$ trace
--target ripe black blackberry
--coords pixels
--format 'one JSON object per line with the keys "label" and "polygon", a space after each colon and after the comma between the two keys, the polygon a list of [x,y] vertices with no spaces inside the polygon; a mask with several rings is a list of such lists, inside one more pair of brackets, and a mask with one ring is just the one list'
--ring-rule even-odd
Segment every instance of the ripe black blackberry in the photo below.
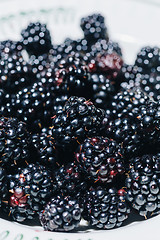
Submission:
{"label": "ripe black blackberry", "polygon": [[107,41],[106,39],[99,39],[95,44],[91,46],[91,48],[92,54],[96,55],[97,54],[104,51],[104,52],[108,52],[110,53],[115,52],[119,55],[122,56],[122,51],[118,43],[116,42],[110,41],[112,40]]}
{"label": "ripe black blackberry", "polygon": [[7,41],[1,41],[0,44],[0,55],[1,57],[5,55],[5,54],[10,55],[14,54],[21,55],[21,51],[23,50],[22,44],[19,42],[14,41],[10,40],[5,40]]}
{"label": "ripe black blackberry", "polygon": [[52,180],[50,172],[43,166],[39,165],[30,164],[27,168],[21,169],[23,168],[19,169],[17,174],[8,176],[9,187],[8,192],[8,196],[6,200],[4,202],[5,206],[3,210],[8,212],[10,217],[15,221],[22,222],[28,219],[30,220],[33,219],[38,216],[39,213],[50,199],[52,192]]}
{"label": "ripe black blackberry", "polygon": [[48,86],[43,86],[42,82],[39,82],[35,83],[31,86],[20,91],[15,95],[12,97],[11,102],[12,107],[13,111],[13,116],[16,116],[18,119],[23,121],[27,123],[28,129],[34,132],[40,131],[43,127],[47,127],[50,126],[51,122],[51,118],[53,115],[53,99],[55,98],[55,94],[54,93]]}
{"label": "ripe black blackberry", "polygon": [[49,231],[71,231],[76,228],[79,224],[81,219],[81,214],[82,210],[77,200],[69,196],[58,195],[54,197],[53,197],[51,201],[47,204],[45,208],[41,213],[39,217],[44,230]]}
{"label": "ripe black blackberry", "polygon": [[142,75],[141,80],[141,86],[144,91],[151,97],[156,101],[159,101],[160,99],[160,95],[159,91],[160,87],[160,74],[158,73],[148,73],[150,74],[146,74]]}
{"label": "ripe black blackberry", "polygon": [[23,58],[21,55],[13,54],[9,56],[6,54],[1,58],[0,63],[0,86],[9,93],[15,93],[22,89],[23,88],[30,85],[34,80],[33,75],[31,72],[31,69],[29,65]]}
{"label": "ripe black blackberry", "polygon": [[82,197],[87,188],[87,183],[85,177],[82,172],[79,168],[75,162],[71,162],[73,163],[69,163],[65,166],[60,167],[55,173],[53,184],[54,186],[54,190],[55,194],[59,194],[61,193],[63,195],[68,196],[68,195],[73,197],[78,200],[79,198],[79,201]]}
{"label": "ripe black blackberry", "polygon": [[68,93],[71,97],[71,95],[84,96],[84,97],[89,94],[90,84],[90,75],[87,67],[80,59],[70,56],[60,62],[58,69],[56,69],[55,76],[55,83],[57,90],[58,88],[61,93],[62,91]]}
{"label": "ripe black blackberry", "polygon": [[123,151],[121,147],[114,140],[102,137],[93,137],[91,138],[87,138],[81,146],[80,144],[80,149],[78,153],[76,155],[77,161],[79,164],[82,170],[87,177],[93,181],[101,183],[111,183],[116,175],[124,173],[124,164]]}
{"label": "ripe black blackberry", "polygon": [[60,95],[56,96],[54,100],[53,101],[53,111],[56,115],[57,112],[62,110],[65,104],[69,98],[70,97],[66,94],[62,94],[64,95]]}
{"label": "ripe black blackberry", "polygon": [[35,157],[36,157],[36,161],[45,166],[47,166],[54,170],[57,166],[57,152],[53,138],[47,133],[43,133],[43,132],[39,134],[32,134],[32,143],[34,147],[33,149]]}
{"label": "ripe black blackberry", "polygon": [[93,96],[92,99],[96,107],[100,107],[101,108],[106,109],[107,106],[112,97],[115,93],[116,91],[115,87],[115,83],[116,82],[112,81],[103,75],[101,74],[95,74],[91,75],[91,80],[93,92]]}
{"label": "ripe black blackberry", "polygon": [[145,46],[147,47],[143,47],[137,55],[137,57],[135,61],[135,65],[139,67],[140,68],[138,68],[140,72],[145,73],[153,72],[157,71],[157,67],[160,66],[160,49],[157,47],[153,47]]}
{"label": "ripe black blackberry", "polygon": [[81,97],[79,98],[75,96],[69,98],[64,107],[62,111],[58,111],[54,117],[53,115],[52,128],[52,136],[55,140],[57,145],[61,147],[62,148],[67,148],[72,146],[73,153],[79,143],[83,141],[86,137],[92,136],[99,132],[99,129],[103,120],[104,115],[104,111],[100,109],[95,107],[92,102]]}
{"label": "ripe black blackberry", "polygon": [[83,30],[85,39],[87,40],[90,45],[94,44],[98,39],[104,39],[108,40],[108,37],[107,28],[105,24],[104,17],[100,14],[93,14],[81,19],[81,21],[80,25],[82,30]]}
{"label": "ripe black blackberry", "polygon": [[40,55],[46,53],[50,50],[52,46],[50,33],[45,24],[41,24],[40,22],[35,22],[37,23],[30,23],[27,27],[26,29],[22,30],[21,34],[22,38],[21,41],[23,45],[26,49],[29,54],[32,55],[32,54],[36,55]]}
{"label": "ripe black blackberry", "polygon": [[154,214],[155,214],[160,212],[160,158],[160,154],[156,154],[158,155],[144,155],[141,157],[137,157],[133,159],[132,160],[132,164],[131,162],[130,167],[126,180],[126,193],[127,191],[126,199],[131,203],[132,207],[133,208],[137,210],[140,215],[145,217],[146,219]]}
{"label": "ripe black blackberry", "polygon": [[7,174],[4,168],[0,167],[0,208],[1,208],[3,200],[6,198],[8,192],[7,183]]}
{"label": "ripe black blackberry", "polygon": [[102,229],[111,229],[116,227],[120,227],[123,223],[128,217],[130,212],[130,209],[126,201],[125,192],[122,188],[118,190],[114,188],[105,189],[107,188],[97,187],[91,187],[86,193],[84,196],[84,208],[83,215],[84,219],[88,221],[92,226]]}
{"label": "ripe black blackberry", "polygon": [[11,118],[1,117],[0,120],[0,157],[1,161],[0,162],[0,166],[2,167],[4,166],[7,170],[12,171],[15,166],[21,166],[25,165],[25,160],[26,162],[29,158],[30,137],[30,135],[28,131],[27,132],[26,124],[22,122],[18,121],[19,120],[15,118]]}

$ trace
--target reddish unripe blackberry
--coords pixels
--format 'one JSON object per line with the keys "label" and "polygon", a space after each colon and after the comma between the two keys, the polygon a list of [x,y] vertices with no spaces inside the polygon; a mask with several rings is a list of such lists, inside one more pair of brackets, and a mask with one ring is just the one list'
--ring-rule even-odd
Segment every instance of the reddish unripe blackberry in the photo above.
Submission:
{"label": "reddish unripe blackberry", "polygon": [[6,205],[3,210],[8,212],[10,217],[15,221],[22,222],[28,219],[33,219],[37,217],[39,213],[50,199],[52,192],[52,180],[50,171],[43,166],[39,165],[30,164],[27,168],[23,168],[19,169],[17,174],[8,176],[8,185],[9,183],[8,195],[4,202]]}
{"label": "reddish unripe blackberry", "polygon": [[81,219],[81,214],[82,210],[77,200],[69,196],[58,195],[54,197],[53,197],[51,201],[47,204],[45,208],[41,213],[39,217],[44,230],[49,231],[57,231],[66,232],[71,231],[76,228],[79,224]]}
{"label": "reddish unripe blackberry", "polygon": [[92,226],[102,229],[111,229],[116,227],[120,227],[123,223],[128,217],[130,213],[130,208],[127,203],[126,200],[125,193],[124,189],[120,189],[110,188],[109,189],[100,187],[91,187],[86,193],[84,196],[84,210],[82,215],[86,221],[87,220]]}
{"label": "reddish unripe blackberry", "polygon": [[61,147],[62,148],[67,148],[73,146],[72,151],[74,151],[79,143],[83,141],[86,137],[95,135],[100,129],[101,124],[103,120],[104,115],[104,111],[100,109],[95,107],[92,102],[81,97],[79,98],[75,96],[69,98],[64,107],[62,111],[58,111],[54,117],[53,115],[52,128],[52,136],[55,140],[57,145]]}
{"label": "reddish unripe blackberry", "polygon": [[126,196],[127,200],[131,203],[132,207],[137,210],[138,213],[146,218],[151,216],[160,212],[160,155],[158,154],[156,155],[144,155],[141,157],[137,157],[133,159],[131,159],[131,164],[130,162],[129,171],[126,180],[126,190],[127,194]]}
{"label": "reddish unripe blackberry", "polygon": [[78,153],[76,155],[77,162],[78,162],[82,170],[86,176],[90,179],[95,182],[106,183],[111,183],[114,178],[117,174],[123,174],[124,172],[124,164],[123,151],[121,147],[114,140],[102,137],[95,137],[91,138],[87,138],[81,146],[80,144],[80,149]]}

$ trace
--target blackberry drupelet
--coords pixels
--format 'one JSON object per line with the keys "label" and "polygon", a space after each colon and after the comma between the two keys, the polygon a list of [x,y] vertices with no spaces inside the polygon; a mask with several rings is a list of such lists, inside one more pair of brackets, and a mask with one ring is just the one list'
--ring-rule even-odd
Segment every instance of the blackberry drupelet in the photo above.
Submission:
{"label": "blackberry drupelet", "polygon": [[52,136],[55,140],[57,145],[64,149],[70,147],[68,148],[72,147],[72,151],[75,152],[74,151],[78,145],[80,143],[87,137],[92,136],[99,132],[99,129],[102,123],[104,115],[104,111],[100,109],[95,107],[92,102],[81,97],[79,98],[75,96],[73,96],[69,98],[69,99],[66,103],[62,111],[58,111],[54,117],[53,115],[52,128]]}
{"label": "blackberry drupelet", "polygon": [[33,149],[35,157],[36,157],[36,161],[45,166],[47,166],[54,170],[57,166],[57,152],[53,138],[47,133],[42,133],[44,132],[37,134],[32,134],[32,143],[34,147]]}
{"label": "blackberry drupelet", "polygon": [[86,221],[87,220],[92,226],[102,229],[111,229],[116,227],[120,227],[123,223],[128,217],[130,213],[130,209],[126,201],[125,193],[124,189],[120,189],[118,190],[114,188],[110,188],[108,189],[100,187],[91,187],[86,193],[84,197],[84,210],[82,215]]}
{"label": "blackberry drupelet", "polygon": [[80,200],[83,196],[83,195],[87,188],[87,183],[85,177],[80,169],[75,162],[70,162],[72,163],[69,163],[65,166],[60,167],[55,173],[54,180],[53,182],[55,194],[60,194],[60,193],[65,196],[71,196],[78,200],[78,199]]}
{"label": "blackberry drupelet", "polygon": [[160,154],[156,154],[158,155],[144,155],[141,157],[137,157],[131,160],[130,168],[126,179],[126,193],[127,191],[126,199],[131,203],[132,207],[133,208],[137,210],[140,215],[145,217],[146,218],[147,218],[153,215],[160,212]]}
{"label": "blackberry drupelet", "polygon": [[18,173],[14,175],[10,175],[8,178],[9,184],[8,197],[4,203],[6,205],[4,209],[4,210],[8,212],[10,217],[15,221],[20,222],[22,222],[28,219],[30,220],[35,218],[38,217],[39,212],[40,212],[49,200],[52,194],[52,180],[50,172],[43,166],[39,165],[30,164],[27,168],[22,169],[22,168],[18,170]]}
{"label": "blackberry drupelet", "polygon": [[21,40],[23,45],[26,49],[27,51],[30,55],[34,54],[35,55],[40,55],[49,52],[52,46],[50,33],[45,24],[41,24],[40,22],[35,22],[37,23],[30,23],[27,27],[26,29],[22,30],[21,34],[22,38]]}
{"label": "blackberry drupelet", "polygon": [[81,21],[80,25],[82,30],[83,30],[85,39],[87,40],[90,45],[94,44],[98,39],[104,39],[108,40],[108,37],[107,28],[105,24],[104,17],[100,14],[93,14],[81,19]]}
{"label": "blackberry drupelet", "polygon": [[70,56],[60,62],[58,69],[56,69],[55,74],[55,83],[57,90],[58,88],[60,92],[64,92],[70,95],[84,96],[89,95],[89,91],[91,83],[90,82],[90,75],[87,67],[80,59]]}
{"label": "blackberry drupelet", "polygon": [[22,89],[23,88],[30,85],[34,81],[34,77],[31,71],[31,69],[28,63],[23,59],[22,55],[13,54],[9,56],[6,53],[0,60],[0,86],[9,93],[15,93]]}
{"label": "blackberry drupelet", "polygon": [[51,231],[71,231],[76,228],[79,224],[81,219],[81,214],[82,210],[78,202],[73,198],[69,196],[56,195],[48,204],[47,204],[45,208],[41,213],[39,217],[44,230]]}
{"label": "blackberry drupelet", "polygon": [[80,149],[76,156],[77,161],[85,175],[90,179],[95,182],[104,183],[111,183],[116,175],[119,174],[123,174],[125,169],[124,168],[124,164],[123,151],[121,147],[114,140],[102,137],[93,137],[91,138],[87,138],[84,142],[84,143],[80,145]]}
{"label": "blackberry drupelet", "polygon": [[21,55],[21,53],[23,49],[22,44],[19,42],[14,41],[10,40],[5,40],[7,41],[1,41],[0,44],[0,56],[1,56],[0,58],[5,55],[13,55],[11,54]]}
{"label": "blackberry drupelet", "polygon": [[11,171],[13,170],[15,166],[21,166],[25,165],[25,162],[29,160],[29,155],[30,139],[30,135],[28,131],[27,132],[26,124],[22,122],[18,121],[19,120],[15,118],[11,118],[1,117],[0,120],[0,166],[2,167],[4,166],[7,170]]}
{"label": "blackberry drupelet", "polygon": [[65,104],[69,98],[70,97],[66,94],[64,94],[56,96],[54,100],[53,101],[53,111],[55,114],[59,111],[63,110],[63,108]]}
{"label": "blackberry drupelet", "polygon": [[153,72],[157,71],[157,67],[160,66],[160,49],[157,47],[153,47],[145,46],[147,47],[143,47],[137,55],[137,57],[135,61],[135,65],[139,67],[140,68],[138,68],[140,72],[145,73]]}
{"label": "blackberry drupelet", "polygon": [[96,107],[99,107],[105,109],[108,105],[111,99],[115,93],[116,91],[115,87],[115,83],[116,82],[112,81],[103,75],[101,74],[93,74],[92,76],[91,74],[91,79],[93,92],[93,96],[92,99]]}
{"label": "blackberry drupelet", "polygon": [[1,208],[3,200],[6,198],[8,190],[7,185],[7,174],[4,168],[0,167],[0,208]]}
{"label": "blackberry drupelet", "polygon": [[28,129],[34,132],[40,131],[43,127],[49,127],[51,123],[51,118],[53,115],[53,101],[55,97],[54,93],[48,86],[44,86],[42,82],[36,82],[38,83],[34,83],[31,87],[25,88],[12,97],[11,101],[13,110],[13,116],[16,116],[18,119],[23,121],[27,123]]}

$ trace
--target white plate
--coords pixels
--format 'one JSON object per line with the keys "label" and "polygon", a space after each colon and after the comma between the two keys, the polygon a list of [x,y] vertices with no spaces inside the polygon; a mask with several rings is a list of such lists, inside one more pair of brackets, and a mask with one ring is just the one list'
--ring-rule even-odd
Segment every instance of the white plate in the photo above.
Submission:
{"label": "white plate", "polygon": [[[82,37],[82,33],[79,26],[80,18],[89,14],[100,12],[106,17],[106,24],[107,24],[111,39],[119,42],[122,47],[124,57],[127,63],[133,63],[136,55],[140,48],[145,45],[158,45],[160,40],[160,32],[159,28],[160,18],[160,1],[158,0],[151,1],[147,0],[142,1],[134,0],[52,0],[0,0],[0,40],[4,40],[8,38],[13,39],[20,39],[20,30],[28,24],[31,21],[39,20],[47,23],[53,37],[55,43],[60,42],[67,37],[76,38]],[[156,240],[160,240],[159,233],[160,215],[145,221],[135,221],[121,228],[112,230],[97,230],[86,229],[85,225],[80,228],[78,233],[56,233],[44,232],[41,227],[32,227],[0,219],[0,240],[106,240],[117,240],[129,240],[142,239],[149,240],[153,238]]]}

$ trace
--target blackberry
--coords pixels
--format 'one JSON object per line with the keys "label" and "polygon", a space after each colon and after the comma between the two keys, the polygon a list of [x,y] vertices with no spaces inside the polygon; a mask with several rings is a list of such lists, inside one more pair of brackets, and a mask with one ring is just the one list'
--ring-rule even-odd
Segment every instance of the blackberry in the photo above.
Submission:
{"label": "blackberry", "polygon": [[122,51],[118,43],[116,42],[110,41],[112,40],[107,41],[106,39],[99,39],[95,44],[91,46],[91,50],[93,54],[94,53],[95,55],[99,53],[105,51],[103,52],[108,52],[110,53],[115,52],[119,55],[122,56]]}
{"label": "blackberry", "polygon": [[160,74],[158,73],[148,73],[150,74],[146,74],[142,75],[141,79],[141,83],[140,83],[143,90],[151,97],[156,101],[159,101],[160,99],[160,95],[159,91],[160,87]]}
{"label": "blackberry", "polygon": [[84,197],[84,211],[82,216],[93,226],[102,229],[111,229],[116,227],[120,227],[123,223],[128,217],[130,213],[130,209],[126,201],[125,193],[124,189],[120,189],[110,188],[108,189],[100,187],[91,187],[86,193]]}
{"label": "blackberry", "polygon": [[69,99],[66,103],[62,111],[58,111],[54,117],[53,115],[52,128],[52,136],[55,140],[57,145],[58,145],[62,148],[67,148],[73,146],[72,150],[74,153],[74,150],[77,146],[79,142],[82,142],[85,138],[93,135],[97,133],[98,133],[100,127],[104,116],[104,111],[100,109],[95,107],[92,102],[81,97],[79,98],[75,96],[69,98]]}
{"label": "blackberry", "polygon": [[8,196],[5,202],[6,206],[5,205],[4,210],[8,212],[10,217],[15,221],[20,222],[22,222],[28,219],[30,220],[35,218],[38,217],[39,212],[41,211],[50,198],[52,193],[52,180],[50,172],[43,166],[39,165],[30,164],[27,168],[22,169],[22,168],[18,170],[18,173],[14,175],[9,175],[8,179],[9,185]]}
{"label": "blackberry", "polygon": [[130,168],[126,179],[126,190],[127,194],[126,196],[127,200],[131,203],[132,207],[137,210],[140,215],[149,218],[147,217],[153,216],[152,215],[160,212],[160,178],[160,155],[158,154],[156,155],[144,155],[141,157],[137,157],[131,160]]}
{"label": "blackberry", "polygon": [[15,93],[22,89],[23,88],[30,85],[32,83],[33,79],[33,75],[31,72],[30,66],[26,62],[21,55],[13,54],[10,56],[9,56],[6,54],[1,58],[0,63],[0,86],[9,93]]}
{"label": "blackberry", "polygon": [[41,24],[40,22],[35,22],[37,23],[31,23],[28,25],[26,29],[22,30],[21,34],[22,38],[22,40],[21,40],[23,45],[26,49],[29,54],[32,55],[32,54],[36,55],[40,55],[46,53],[50,50],[52,46],[50,33],[45,24]]}
{"label": "blackberry", "polygon": [[124,164],[123,151],[122,149],[114,140],[102,137],[93,137],[91,138],[87,138],[84,142],[84,143],[80,145],[80,149],[78,153],[76,155],[77,161],[88,178],[96,182],[105,183],[110,183],[117,174],[121,174],[124,173]]}
{"label": "blackberry", "polygon": [[155,72],[160,65],[160,49],[157,47],[153,47],[145,46],[147,47],[143,47],[137,55],[137,57],[135,61],[135,65],[139,67],[139,71],[143,73]]}
{"label": "blackberry", "polygon": [[53,101],[53,111],[56,115],[57,112],[62,110],[65,104],[69,98],[70,97],[66,94],[64,94],[56,96],[54,100]]}
{"label": "blackberry", "polygon": [[79,224],[81,219],[81,214],[82,210],[78,202],[73,198],[69,196],[65,196],[57,195],[47,204],[45,208],[41,213],[39,217],[44,230],[51,231],[71,231],[76,228]]}
{"label": "blackberry", "polygon": [[0,120],[0,160],[1,158],[0,165],[1,167],[5,166],[4,167],[9,170],[12,170],[14,166],[20,166],[25,164],[25,161],[27,161],[29,157],[30,137],[30,135],[26,128],[26,124],[22,122],[18,121],[19,120],[15,118],[11,118],[1,117]]}
{"label": "blackberry", "polygon": [[59,194],[60,193],[66,196],[71,196],[78,200],[79,199],[83,196],[83,194],[87,188],[87,184],[83,174],[82,172],[76,164],[75,162],[71,162],[73,163],[69,163],[65,166],[60,167],[55,173],[53,185],[54,185],[54,189],[55,193]]}
{"label": "blackberry", "polygon": [[1,208],[3,200],[6,198],[8,190],[7,185],[7,174],[4,168],[0,167],[0,208]]}
{"label": "blackberry", "polygon": [[85,39],[87,40],[90,45],[91,45],[97,41],[99,39],[107,39],[108,41],[108,37],[107,28],[105,24],[104,17],[100,14],[93,14],[81,19],[81,23],[80,24],[81,28],[83,31]]}
{"label": "blackberry", "polygon": [[115,93],[116,91],[115,87],[115,83],[116,82],[112,81],[103,75],[101,74],[94,74],[92,75],[91,76],[91,80],[93,87],[93,95],[92,99],[96,107],[99,107],[105,109],[107,106],[112,97]]}
{"label": "blackberry", "polygon": [[7,55],[18,54],[16,55],[21,55],[21,53],[23,49],[22,44],[19,42],[14,41],[10,40],[5,40],[7,41],[1,41],[0,44],[0,55],[1,57],[7,54]]}
{"label": "blackberry", "polygon": [[75,95],[80,96],[84,96],[85,98],[85,93],[89,94],[90,80],[90,75],[88,71],[87,66],[81,61],[77,58],[70,56],[68,58],[61,61],[58,69],[56,70],[55,75],[55,83],[57,88],[60,89],[60,93],[62,91],[67,92],[70,96],[74,94]]}
{"label": "blackberry", "polygon": [[26,122],[29,130],[35,132],[40,131],[43,127],[47,127],[50,126],[51,122],[51,118],[53,114],[53,100],[55,96],[54,92],[49,88],[48,87],[43,85],[42,82],[39,82],[35,83],[31,86],[20,91],[15,95],[12,97],[11,101],[13,112],[13,116],[15,116],[20,120]]}
{"label": "blackberry", "polygon": [[36,161],[45,166],[47,166],[53,169],[54,170],[57,165],[57,152],[54,141],[50,135],[46,133],[43,132],[39,134],[33,134],[32,137],[32,144],[34,145],[34,149],[33,150],[36,157]]}

